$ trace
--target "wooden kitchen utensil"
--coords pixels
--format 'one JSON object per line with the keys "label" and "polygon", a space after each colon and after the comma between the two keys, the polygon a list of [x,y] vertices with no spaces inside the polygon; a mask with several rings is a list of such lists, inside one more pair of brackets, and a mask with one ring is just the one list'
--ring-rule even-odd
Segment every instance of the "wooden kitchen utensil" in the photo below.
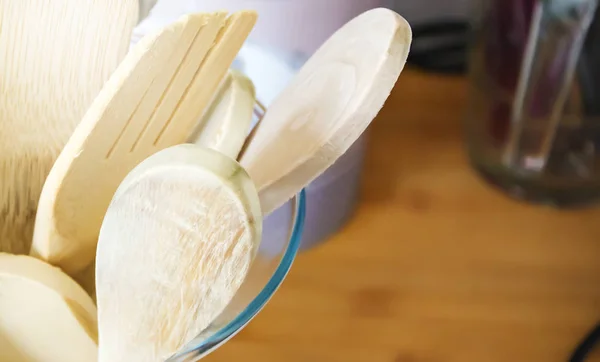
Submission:
{"label": "wooden kitchen utensil", "polygon": [[19,0],[15,1],[0,1],[0,21],[2,28],[0,35],[0,88],[3,92],[0,96],[0,251],[22,254],[29,251],[37,205],[42,186],[56,158],[105,82],[116,68],[127,52],[132,31],[138,20],[138,0]]}
{"label": "wooden kitchen utensil", "polygon": [[335,162],[358,138],[376,116],[391,92],[405,64],[411,44],[411,27],[401,16],[388,9],[374,9],[360,15],[338,30],[306,63],[288,86],[269,107],[265,115],[240,158],[241,163],[249,173],[259,190],[263,214],[268,214],[286,202]]}
{"label": "wooden kitchen utensil", "polygon": [[191,138],[191,142],[204,147],[214,149],[236,160],[250,130],[256,101],[254,85],[250,79],[243,74],[235,70],[230,70],[216,97],[211,106],[203,117]]}
{"label": "wooden kitchen utensil", "polygon": [[224,12],[188,15],[157,33],[144,38],[133,48],[102,90],[58,158],[47,179],[40,199],[31,254],[60,267],[72,276],[92,263],[95,255],[97,240],[102,221],[113,194],[124,177],[140,162],[157,151],[186,141],[211,99],[256,21],[256,13],[243,11],[232,14],[227,20]]}
{"label": "wooden kitchen utensil", "polygon": [[21,362],[69,362],[96,361],[98,352],[97,339],[97,310],[92,300],[79,285],[59,269],[30,256],[0,253],[0,361]]}
{"label": "wooden kitchen utensil", "polygon": [[227,305],[243,282],[258,248],[262,231],[262,218],[257,190],[248,175],[236,161],[216,151],[190,144],[171,147],[151,156],[132,171],[120,185],[109,207],[101,229],[96,263],[97,297],[99,325],[99,362],[163,362],[203,331]]}

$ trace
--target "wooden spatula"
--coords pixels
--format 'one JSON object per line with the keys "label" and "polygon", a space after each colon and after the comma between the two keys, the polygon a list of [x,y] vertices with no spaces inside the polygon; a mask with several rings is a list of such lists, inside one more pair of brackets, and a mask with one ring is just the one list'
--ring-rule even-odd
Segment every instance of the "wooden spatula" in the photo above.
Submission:
{"label": "wooden spatula", "polygon": [[45,183],[39,204],[31,254],[60,267],[72,276],[90,264],[94,259],[98,235],[103,218],[114,192],[127,173],[148,156],[160,150],[186,141],[195,125],[207,106],[256,21],[256,13],[243,11],[235,13],[226,19],[226,13],[187,15],[156,34],[147,36],[135,46],[104,87],[58,158]]}
{"label": "wooden spatula", "polygon": [[3,92],[0,96],[0,251],[22,254],[29,251],[36,209],[43,183],[56,158],[105,82],[116,68],[127,52],[132,32],[138,17],[138,0],[98,0],[92,1],[70,0],[19,0],[15,1],[0,1],[0,23],[2,27],[0,34],[0,88]]}
{"label": "wooden spatula", "polygon": [[250,174],[259,189],[263,213],[267,214],[282,205],[334,163],[356,140],[380,111],[396,82],[405,64],[411,43],[411,27],[401,16],[388,9],[375,9],[366,12],[352,20],[336,32],[306,63],[288,86],[270,106],[241,157],[240,161]]}
{"label": "wooden spatula", "polygon": [[162,362],[192,340],[216,318],[233,297],[243,281],[258,248],[262,230],[262,218],[257,190],[248,175],[236,161],[216,151],[193,145],[178,145],[162,151],[145,160],[128,175],[116,192],[104,219],[99,240],[96,264],[97,295],[99,326],[99,362]]}

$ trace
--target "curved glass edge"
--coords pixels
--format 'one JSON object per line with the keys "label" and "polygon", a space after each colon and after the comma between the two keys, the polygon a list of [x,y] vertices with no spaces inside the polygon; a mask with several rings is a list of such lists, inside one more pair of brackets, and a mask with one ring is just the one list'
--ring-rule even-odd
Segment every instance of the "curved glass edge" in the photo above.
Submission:
{"label": "curved glass edge", "polygon": [[304,189],[296,195],[295,218],[290,238],[289,244],[281,261],[275,272],[266,285],[248,306],[248,307],[226,326],[200,344],[176,355],[168,359],[167,362],[183,362],[192,360],[193,358],[202,357],[209,352],[215,349],[237,334],[241,330],[261,311],[277,290],[289,272],[299,250],[305,221],[306,207],[306,194]]}

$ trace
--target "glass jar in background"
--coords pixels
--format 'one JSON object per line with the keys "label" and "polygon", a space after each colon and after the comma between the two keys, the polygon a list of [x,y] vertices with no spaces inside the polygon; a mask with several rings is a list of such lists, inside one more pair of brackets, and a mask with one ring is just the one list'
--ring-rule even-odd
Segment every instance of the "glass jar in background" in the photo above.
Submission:
{"label": "glass jar in background", "polygon": [[476,0],[477,7],[473,18],[470,61],[470,97],[466,121],[468,151],[472,164],[486,179],[516,197],[530,201],[562,206],[572,206],[591,203],[600,197],[600,58],[600,17],[596,0]]}

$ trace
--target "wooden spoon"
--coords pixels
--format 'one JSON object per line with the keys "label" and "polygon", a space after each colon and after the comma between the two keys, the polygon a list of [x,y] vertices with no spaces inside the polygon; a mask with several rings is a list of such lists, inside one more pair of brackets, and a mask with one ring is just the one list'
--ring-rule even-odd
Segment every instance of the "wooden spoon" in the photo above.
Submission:
{"label": "wooden spoon", "polygon": [[92,1],[70,0],[19,0],[15,1],[0,1],[0,23],[2,27],[0,34],[0,70],[0,87],[3,91],[0,100],[0,251],[20,254],[29,252],[36,208],[43,183],[56,158],[105,82],[116,68],[127,52],[132,32],[138,17],[138,0],[98,0]]}
{"label": "wooden spoon", "polygon": [[186,141],[198,120],[210,102],[215,92],[256,21],[256,13],[243,11],[235,13],[227,19],[224,12],[188,15],[157,33],[142,39],[127,56],[98,96],[60,155],[48,177],[40,199],[31,254],[60,267],[73,277],[93,262],[99,231],[111,198],[122,180],[138,163],[157,151]]}
{"label": "wooden spoon", "polygon": [[21,362],[92,362],[97,360],[98,349],[97,342],[97,310],[92,300],[79,285],[59,269],[29,256],[0,253],[0,361]]}
{"label": "wooden spoon", "polygon": [[190,139],[192,143],[216,150],[232,158],[236,159],[242,147],[251,128],[256,99],[254,86],[251,80],[243,74],[235,70],[230,70],[210,108],[206,112]]}
{"label": "wooden spoon", "polygon": [[117,190],[104,219],[99,240],[96,264],[97,296],[99,319],[99,362],[163,362],[195,337],[217,317],[233,297],[243,281],[258,248],[262,230],[262,218],[258,193],[248,175],[236,161],[216,151],[193,145],[178,145],[162,151],[145,160],[129,174]]}
{"label": "wooden spoon", "polygon": [[411,44],[411,27],[401,16],[388,9],[374,9],[360,15],[339,29],[306,63],[288,86],[270,106],[239,161],[248,171],[259,190],[263,214],[268,214],[286,202],[335,162],[358,138],[376,116],[391,92],[405,64]]}

